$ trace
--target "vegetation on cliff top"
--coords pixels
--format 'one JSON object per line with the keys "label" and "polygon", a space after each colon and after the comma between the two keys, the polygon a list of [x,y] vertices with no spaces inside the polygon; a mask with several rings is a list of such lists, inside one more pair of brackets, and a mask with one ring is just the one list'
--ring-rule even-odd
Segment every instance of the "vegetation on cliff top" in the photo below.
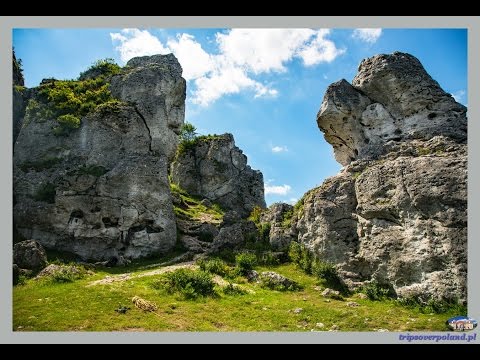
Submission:
{"label": "vegetation on cliff top", "polygon": [[56,120],[57,124],[52,130],[56,136],[64,136],[81,126],[81,118],[91,112],[96,110],[99,106],[103,105],[102,109],[105,109],[105,104],[113,103],[118,103],[118,100],[114,99],[110,91],[108,82],[111,76],[120,72],[121,68],[110,59],[106,59],[97,61],[87,70],[80,75],[79,80],[67,80],[45,79],[39,87],[36,96],[30,100],[26,108],[25,119],[26,123],[32,121],[43,122],[49,120]]}

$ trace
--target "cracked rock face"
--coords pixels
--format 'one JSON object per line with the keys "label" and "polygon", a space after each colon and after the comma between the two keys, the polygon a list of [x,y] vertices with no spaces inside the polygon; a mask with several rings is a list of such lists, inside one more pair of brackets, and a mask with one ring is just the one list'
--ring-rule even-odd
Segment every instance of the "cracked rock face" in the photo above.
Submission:
{"label": "cracked rock face", "polygon": [[133,58],[125,74],[114,78],[111,85],[113,94],[128,102],[114,111],[103,110],[91,113],[83,118],[79,129],[70,132],[69,136],[55,136],[51,130],[54,125],[53,119],[42,122],[32,121],[21,129],[15,148],[14,157],[14,220],[18,232],[26,238],[38,240],[45,247],[74,253],[86,260],[103,260],[115,257],[137,258],[164,253],[172,249],[176,241],[176,226],[167,174],[168,168],[168,159],[177,143],[176,131],[183,122],[185,83],[181,76],[181,68],[173,55]]}
{"label": "cracked rock face", "polygon": [[333,146],[337,160],[345,166],[341,172],[307,194],[302,211],[291,228],[297,232],[298,239],[323,259],[335,263],[341,277],[351,289],[374,280],[389,285],[401,297],[419,297],[424,300],[431,298],[467,302],[467,181],[466,108],[444,92],[425,71],[417,59],[407,54],[395,53],[391,55],[379,55],[363,61],[351,86],[345,81],[334,83],[328,88],[318,116],[318,123],[326,138]]}
{"label": "cracked rock face", "polygon": [[427,140],[438,135],[446,136],[458,142],[467,142],[467,128],[466,107],[456,102],[451,95],[444,92],[436,81],[431,78],[417,59],[409,54],[397,52],[390,55],[378,55],[362,61],[351,86],[345,79],[332,84],[327,90],[317,117],[317,122],[326,139],[334,148],[335,158],[344,166],[357,159],[374,159],[384,152],[384,145],[390,142],[397,142],[413,139],[422,139]]}
{"label": "cracked rock face", "polygon": [[178,143],[178,135],[184,122],[185,112],[186,82],[182,77],[182,68],[173,54],[138,57],[134,58],[128,61],[124,72],[112,78],[110,87],[113,95],[121,100],[132,104],[148,130],[150,138],[150,149],[154,152],[167,156],[170,161],[173,157]]}
{"label": "cracked rock face", "polygon": [[254,170],[247,164],[247,158],[239,148],[235,146],[233,135],[229,134],[204,138],[200,137],[193,148],[186,150],[183,154],[179,154],[171,166],[171,177],[173,182],[189,193],[217,203],[225,210],[234,210],[243,217],[247,217],[255,206],[265,208],[263,175],[260,171]]}

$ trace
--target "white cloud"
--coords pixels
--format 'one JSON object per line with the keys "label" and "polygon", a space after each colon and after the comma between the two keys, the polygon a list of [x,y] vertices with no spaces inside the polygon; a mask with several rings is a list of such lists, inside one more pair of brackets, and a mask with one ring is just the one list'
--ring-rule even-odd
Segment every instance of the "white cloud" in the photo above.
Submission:
{"label": "white cloud", "polygon": [[195,79],[205,75],[213,69],[214,64],[210,55],[204,51],[200,44],[196,41],[192,35],[186,34],[177,35],[177,40],[171,40],[167,41],[168,48],[173,52],[179,61],[183,69],[183,77],[187,80]]}
{"label": "white cloud", "polygon": [[315,35],[312,41],[305,45],[300,48],[298,54],[302,59],[306,66],[310,66],[315,65],[322,62],[331,62],[338,56],[342,54],[347,50],[343,49],[338,49],[333,41],[325,38],[331,31],[328,29],[321,29],[316,31]]}
{"label": "white cloud", "polygon": [[288,148],[285,146],[273,146],[271,149],[271,150],[273,153],[288,152]]}
{"label": "white cloud", "polygon": [[454,99],[458,102],[462,102],[463,99],[466,93],[466,91],[464,90],[460,90],[456,92],[452,94],[451,94]]}
{"label": "white cloud", "polygon": [[110,34],[116,50],[120,52],[121,59],[125,62],[135,56],[172,53],[178,58],[182,66],[184,79],[193,81],[192,102],[204,106],[209,105],[224,95],[233,94],[246,90],[253,91],[254,98],[265,97],[274,97],[278,95],[278,91],[267,84],[263,84],[255,79],[255,75],[272,72],[283,72],[287,70],[285,64],[295,58],[301,58],[305,66],[311,66],[323,62],[330,62],[343,53],[345,49],[338,49],[333,41],[326,38],[331,31],[327,29],[314,30],[310,29],[234,29],[215,34],[215,43],[219,51],[214,54],[207,53],[191,34],[179,34],[173,39],[169,39],[165,45],[157,38],[146,30],[132,29],[125,29],[120,32]]}
{"label": "white cloud", "polygon": [[297,203],[298,201],[298,199],[296,198],[290,198],[288,202],[287,203],[291,205],[293,205]]}
{"label": "white cloud", "polygon": [[134,57],[141,56],[159,54],[166,54],[170,52],[169,49],[165,48],[158,38],[150,34],[147,30],[131,29],[124,29],[119,33],[109,33],[113,44],[119,44],[114,48],[120,52],[121,60],[125,62]]}
{"label": "white cloud", "polygon": [[378,40],[382,33],[382,29],[380,28],[358,28],[360,29],[355,29],[353,33],[353,38],[358,39],[365,42],[373,44],[374,43]]}
{"label": "white cloud", "polygon": [[266,184],[265,187],[265,193],[266,195],[270,194],[281,195],[285,195],[290,192],[291,188],[291,186],[286,184],[282,185],[275,186]]}

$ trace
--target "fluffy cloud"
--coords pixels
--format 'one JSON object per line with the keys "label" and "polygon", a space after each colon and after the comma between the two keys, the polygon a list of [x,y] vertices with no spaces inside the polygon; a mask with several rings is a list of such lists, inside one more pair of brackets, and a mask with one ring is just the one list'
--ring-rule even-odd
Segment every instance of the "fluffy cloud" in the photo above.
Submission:
{"label": "fluffy cloud", "polygon": [[271,149],[271,150],[273,153],[288,152],[288,148],[285,146],[273,146]]}
{"label": "fluffy cloud", "polygon": [[303,61],[306,66],[310,66],[315,65],[322,62],[331,62],[338,56],[342,54],[347,50],[343,49],[338,49],[333,41],[324,38],[330,33],[330,29],[321,29],[316,32],[314,37],[311,42],[301,47],[298,52],[298,56],[302,58]]}
{"label": "fluffy cloud", "polygon": [[274,97],[278,95],[278,91],[267,84],[262,83],[254,79],[257,74],[286,71],[285,64],[295,58],[301,59],[305,66],[312,66],[322,62],[330,62],[343,53],[345,49],[338,49],[333,41],[327,38],[331,31],[327,29],[314,30],[310,29],[233,29],[223,32],[216,33],[215,40],[218,52],[210,54],[205,51],[191,34],[177,34],[176,38],[169,39],[165,46],[161,41],[146,30],[132,29],[125,29],[118,33],[111,33],[111,39],[124,62],[135,56],[172,53],[178,58],[182,66],[184,79],[193,81],[192,102],[204,106],[209,105],[224,95],[238,93],[245,90],[252,91],[255,98],[262,97]]}
{"label": "fluffy cloud", "polygon": [[265,184],[265,193],[266,195],[270,194],[279,195],[285,195],[291,191],[291,186],[289,185],[283,184],[285,185],[277,185],[277,186]]}
{"label": "fluffy cloud", "polygon": [[124,29],[119,33],[110,33],[111,39],[114,45],[117,44],[115,49],[120,52],[121,60],[125,62],[134,57],[141,56],[159,54],[166,54],[170,52],[168,48],[165,48],[158,38],[149,33],[147,30],[131,29]]}
{"label": "fluffy cloud", "polygon": [[358,28],[360,29],[355,29],[352,36],[355,38],[365,42],[370,43],[372,44],[376,42],[381,35],[382,31],[382,29],[378,28]]}

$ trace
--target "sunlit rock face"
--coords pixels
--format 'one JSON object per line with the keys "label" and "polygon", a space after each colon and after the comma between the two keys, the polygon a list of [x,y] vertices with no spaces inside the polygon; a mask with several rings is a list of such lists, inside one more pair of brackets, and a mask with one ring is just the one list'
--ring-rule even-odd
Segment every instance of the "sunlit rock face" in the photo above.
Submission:
{"label": "sunlit rock face", "polygon": [[129,61],[125,70],[110,81],[113,96],[125,102],[113,110],[104,108],[90,113],[82,119],[80,128],[73,130],[66,136],[56,136],[52,130],[56,123],[54,119],[43,121],[32,120],[23,126],[15,145],[14,160],[14,221],[18,233],[27,239],[35,239],[48,248],[71,252],[86,260],[97,260],[119,257],[137,258],[163,253],[172,249],[176,241],[176,226],[168,180],[168,159],[172,157],[177,144],[177,133],[184,120],[185,81],[181,76],[182,69],[173,55],[135,58]]}
{"label": "sunlit rock face", "polygon": [[345,79],[328,87],[318,115],[318,124],[326,139],[333,147],[336,159],[345,166],[339,174],[328,179],[319,187],[309,192],[305,197],[301,211],[291,226],[299,241],[305,244],[320,258],[334,263],[346,284],[353,289],[374,281],[389,287],[399,296],[466,302],[467,296],[467,127],[466,108],[441,89],[437,82],[430,77],[416,58],[408,54],[396,53],[389,55],[378,55],[362,61],[351,86]]}

